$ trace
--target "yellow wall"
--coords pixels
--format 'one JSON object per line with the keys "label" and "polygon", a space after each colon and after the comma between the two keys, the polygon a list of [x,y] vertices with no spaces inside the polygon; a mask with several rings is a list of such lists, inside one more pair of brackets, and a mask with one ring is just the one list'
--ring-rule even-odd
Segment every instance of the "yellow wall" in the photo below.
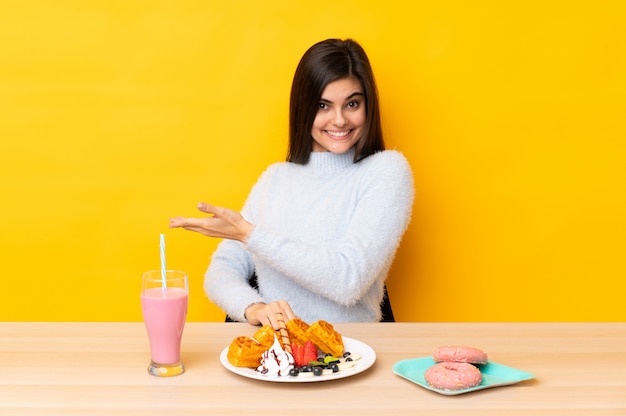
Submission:
{"label": "yellow wall", "polygon": [[308,1],[37,1],[0,1],[0,178],[2,201],[0,320],[52,320],[141,321],[138,293],[142,271],[159,267],[159,233],[166,233],[168,266],[188,271],[191,280],[190,321],[222,320],[224,314],[207,300],[202,289],[203,274],[217,242],[182,230],[167,230],[170,215],[195,215],[195,202],[204,200],[238,209],[261,171],[270,163],[284,159],[289,91],[292,74],[302,53],[314,42],[329,37],[353,37],[363,43],[374,65],[380,89],[388,145],[404,151],[413,166],[417,190],[413,220],[397,258],[388,284],[398,319],[422,321],[625,321],[626,309],[621,306],[626,284],[625,112],[626,108],[626,7],[622,1],[540,1],[510,2],[479,0],[320,2]]}

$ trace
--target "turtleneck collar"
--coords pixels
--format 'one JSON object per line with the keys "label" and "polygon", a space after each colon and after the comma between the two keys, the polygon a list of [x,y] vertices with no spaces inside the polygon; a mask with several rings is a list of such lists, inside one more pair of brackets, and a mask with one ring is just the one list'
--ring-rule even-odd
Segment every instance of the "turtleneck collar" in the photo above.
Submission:
{"label": "turtleneck collar", "polygon": [[307,165],[316,172],[316,176],[324,177],[333,175],[353,165],[354,155],[354,148],[352,148],[346,152],[341,154],[337,154],[330,152],[311,152],[309,161]]}

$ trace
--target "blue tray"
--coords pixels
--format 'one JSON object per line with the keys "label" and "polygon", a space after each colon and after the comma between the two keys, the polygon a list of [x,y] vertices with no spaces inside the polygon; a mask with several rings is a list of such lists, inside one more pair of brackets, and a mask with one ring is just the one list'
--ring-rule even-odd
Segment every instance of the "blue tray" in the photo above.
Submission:
{"label": "blue tray", "polygon": [[489,388],[514,384],[521,381],[533,379],[535,376],[530,373],[490,361],[484,365],[477,365],[481,372],[483,377],[481,384],[477,386],[460,390],[444,390],[435,388],[431,386],[425,381],[424,376],[425,371],[435,363],[431,356],[416,358],[402,360],[395,363],[392,370],[395,374],[421,386],[429,390],[446,395],[456,395]]}

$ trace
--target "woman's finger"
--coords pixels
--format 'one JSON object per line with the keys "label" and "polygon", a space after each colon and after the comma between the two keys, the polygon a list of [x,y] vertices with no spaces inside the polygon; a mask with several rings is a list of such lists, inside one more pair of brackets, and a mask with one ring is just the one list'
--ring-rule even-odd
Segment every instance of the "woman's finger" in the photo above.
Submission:
{"label": "woman's finger", "polygon": [[197,204],[197,209],[202,212],[208,214],[216,214],[216,209],[218,208],[210,204],[203,202],[201,202]]}

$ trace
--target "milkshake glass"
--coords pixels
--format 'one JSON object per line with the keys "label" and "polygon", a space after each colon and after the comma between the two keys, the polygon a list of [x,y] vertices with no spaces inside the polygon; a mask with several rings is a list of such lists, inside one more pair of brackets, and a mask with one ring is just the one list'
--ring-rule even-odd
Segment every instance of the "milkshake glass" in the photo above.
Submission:
{"label": "milkshake glass", "polygon": [[165,270],[165,285],[162,278],[163,272],[159,270],[153,270],[143,273],[141,297],[142,313],[150,344],[151,360],[148,370],[150,374],[160,377],[175,376],[184,373],[184,367],[180,357],[181,341],[186,318],[188,301],[188,279],[185,271],[173,270]]}

